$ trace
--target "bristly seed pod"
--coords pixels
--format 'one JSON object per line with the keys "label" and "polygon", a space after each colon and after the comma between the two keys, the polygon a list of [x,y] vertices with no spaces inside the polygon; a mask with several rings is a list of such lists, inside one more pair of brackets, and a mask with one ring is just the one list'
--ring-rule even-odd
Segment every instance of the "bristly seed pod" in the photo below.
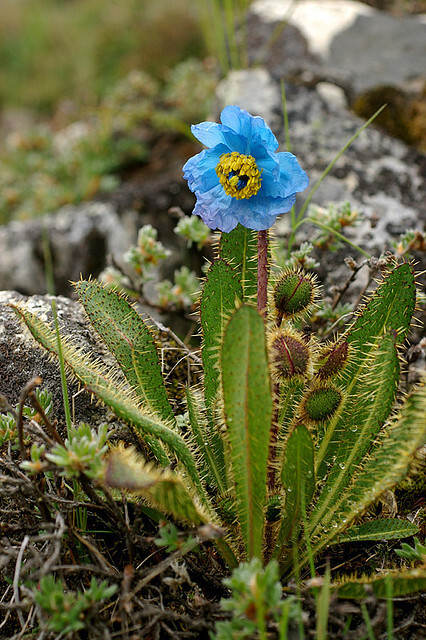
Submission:
{"label": "bristly seed pod", "polygon": [[301,334],[292,329],[283,330],[278,328],[271,332],[268,341],[272,373],[278,380],[289,379],[298,376],[304,376],[309,372],[311,363],[311,354],[309,345]]}
{"label": "bristly seed pod", "polygon": [[323,363],[318,370],[317,374],[319,378],[324,379],[328,378],[340,372],[347,363],[349,347],[347,340],[342,340],[326,346],[320,355],[319,361]]}
{"label": "bristly seed pod", "polygon": [[277,311],[277,326],[280,326],[283,317],[294,317],[305,313],[313,304],[315,300],[317,292],[317,286],[315,282],[315,275],[307,273],[302,270],[291,269],[285,272],[276,285],[274,291],[274,300]]}
{"label": "bristly seed pod", "polygon": [[322,384],[316,386],[308,392],[304,399],[302,404],[303,416],[306,420],[316,424],[328,419],[336,412],[342,400],[342,392],[335,386],[331,384]]}

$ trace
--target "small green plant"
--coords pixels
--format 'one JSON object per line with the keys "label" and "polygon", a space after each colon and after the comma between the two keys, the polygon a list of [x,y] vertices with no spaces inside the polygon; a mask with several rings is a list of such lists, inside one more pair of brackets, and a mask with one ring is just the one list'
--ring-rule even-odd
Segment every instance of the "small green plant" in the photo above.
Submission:
{"label": "small green plant", "polygon": [[[11,441],[12,448],[19,448],[17,425],[17,418],[20,409],[18,404],[14,410],[12,407],[4,413],[0,413],[0,447]],[[45,389],[36,389],[35,394],[35,398],[39,406],[46,416],[50,416],[53,410],[52,394]],[[22,414],[26,419],[30,420],[34,419],[38,421],[40,417],[37,409],[27,404],[23,404],[22,409]]]}
{"label": "small green plant", "polygon": [[5,443],[10,442],[14,443],[17,447],[16,417],[10,413],[0,415],[0,446],[3,446]]}
{"label": "small green plant", "polygon": [[[222,232],[216,255],[208,269],[199,304],[202,339],[203,388],[196,386],[186,388],[186,420],[176,419],[162,373],[155,339],[148,325],[120,292],[104,288],[97,280],[82,280],[74,286],[93,326],[118,362],[115,370],[80,353],[69,338],[63,338],[61,352],[65,364],[87,389],[109,406],[119,418],[129,424],[152,454],[149,462],[133,448],[114,447],[108,457],[104,476],[106,485],[138,496],[162,513],[195,527],[208,523],[225,528],[226,535],[215,543],[230,567],[257,557],[264,565],[275,559],[281,576],[298,575],[308,564],[313,574],[315,557],[332,545],[360,541],[397,539],[417,534],[418,526],[404,519],[386,518],[363,522],[362,517],[368,507],[406,476],[416,450],[424,440],[425,385],[418,388],[394,411],[400,372],[399,350],[408,333],[416,300],[416,282],[411,264],[389,262],[385,279],[357,312],[355,321],[328,344],[299,329],[315,308],[320,294],[314,276],[299,268],[288,268],[271,276],[267,229],[257,232],[237,222],[239,218],[259,226],[258,191],[264,227],[274,221],[281,185],[261,180],[254,156],[221,154],[215,179],[201,153],[201,174],[195,157],[185,165],[192,187],[206,186],[203,170],[227,192],[212,203],[213,225],[222,223],[232,229]],[[55,331],[19,301],[12,307],[45,350],[59,355]],[[282,161],[292,164],[296,191],[306,185],[306,176],[289,153]],[[233,106],[226,113],[235,128],[252,117]],[[211,142],[221,129],[206,122],[201,130]],[[266,141],[274,144],[265,124],[255,123]],[[238,202],[226,218],[227,197]],[[418,587],[426,577],[416,576],[416,580],[403,583]],[[289,208],[294,195],[281,197]],[[208,219],[210,212],[206,207],[201,212]]]}
{"label": "small green plant", "polygon": [[410,251],[426,251],[426,239],[424,233],[417,229],[409,229],[396,240],[391,241],[391,245],[397,256],[400,257],[404,256],[407,259],[411,259]]}
{"label": "small green plant", "polygon": [[66,591],[63,582],[50,574],[41,579],[36,589],[33,593],[35,601],[39,609],[41,622],[50,631],[65,635],[73,634],[85,628],[89,619],[96,615],[99,605],[113,596],[117,589],[117,585],[110,585],[105,581],[98,583],[95,578],[91,579],[89,587],[82,592]]}
{"label": "small green plant", "polygon": [[286,640],[288,624],[291,620],[297,620],[300,614],[299,607],[293,595],[282,600],[282,587],[279,580],[277,561],[273,561],[264,568],[259,559],[255,558],[248,562],[242,563],[233,571],[231,576],[222,582],[231,590],[231,598],[221,600],[221,606],[224,611],[232,612],[232,619],[217,623],[216,628],[215,640],[253,639],[266,640],[268,636],[268,627],[271,622],[278,631],[280,640]]}
{"label": "small green plant", "polygon": [[157,240],[158,231],[150,225],[144,225],[139,231],[136,246],[130,248],[124,257],[125,262],[132,266],[136,273],[144,280],[148,278],[150,273],[150,269],[157,264],[160,260],[164,259],[170,255],[170,250],[166,249],[162,243]]}
{"label": "small green plant", "polygon": [[169,553],[173,552],[181,548],[185,545],[192,544],[194,539],[190,536],[183,537],[179,532],[177,528],[173,523],[168,522],[164,522],[160,523],[159,536],[153,540],[156,545],[165,549]]}
{"label": "small green plant", "polygon": [[100,479],[104,469],[104,465],[103,460],[108,448],[106,443],[107,437],[107,425],[100,426],[96,431],[87,424],[83,423],[76,427],[71,429],[68,437],[65,441],[64,445],[56,444],[46,456],[47,460],[60,468],[60,474],[68,478],[79,477],[82,472],[88,477],[94,479]]}
{"label": "small green plant", "polygon": [[360,215],[358,211],[353,210],[349,202],[345,202],[339,206],[335,204],[330,204],[326,209],[315,205],[310,205],[307,212],[306,221],[310,222],[320,230],[313,241],[314,245],[321,249],[326,249],[330,251],[334,251],[341,246],[342,241],[338,239],[338,234],[341,238],[341,233],[344,228],[354,226],[359,223]]}
{"label": "small green plant", "polygon": [[200,249],[210,242],[210,228],[198,218],[193,216],[184,216],[179,219],[178,223],[175,228],[175,233],[187,239],[188,247],[190,247],[194,244]]}
{"label": "small green plant", "polygon": [[[171,252],[157,238],[159,232],[150,225],[145,225],[139,230],[137,244],[131,247],[123,256],[124,268],[120,270],[114,267],[107,267],[100,275],[100,279],[110,288],[118,287],[132,297],[141,299],[148,304],[162,308],[179,310],[191,308],[197,299],[200,284],[199,279],[194,272],[184,265],[174,272],[174,282],[165,279],[157,283],[151,283],[150,295],[146,293],[146,284],[155,278],[154,267],[162,260],[168,257]],[[188,238],[188,244],[195,242],[201,246],[207,241],[203,223],[198,220],[198,224],[177,225],[175,232]]]}
{"label": "small green plant", "polygon": [[426,545],[422,545],[416,536],[414,539],[414,547],[412,547],[406,543],[402,543],[401,548],[396,550],[395,552],[398,556],[407,560],[410,562],[421,562],[426,564]]}

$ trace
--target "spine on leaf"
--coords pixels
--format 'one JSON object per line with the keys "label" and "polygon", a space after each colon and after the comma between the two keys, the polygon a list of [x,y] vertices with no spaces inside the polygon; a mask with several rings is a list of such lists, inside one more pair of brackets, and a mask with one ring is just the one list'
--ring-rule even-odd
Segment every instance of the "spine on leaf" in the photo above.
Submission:
{"label": "spine on leaf", "polygon": [[236,228],[228,233],[222,233],[219,245],[219,256],[229,264],[237,274],[242,287],[242,294],[241,301],[246,302],[255,301],[257,293],[257,232],[246,228],[239,224]]}
{"label": "spine on leaf", "polygon": [[81,280],[75,284],[75,288],[93,326],[116,359],[125,376],[135,391],[141,403],[164,420],[174,422],[174,415],[166,393],[156,346],[151,331],[137,312],[128,302],[126,298],[114,290],[105,289],[102,284],[95,280]]}
{"label": "spine on leaf", "polygon": [[224,335],[221,354],[223,405],[228,438],[230,445],[230,455],[235,491],[237,510],[247,558],[261,557],[264,520],[269,443],[272,415],[272,399],[264,331],[264,322],[253,307],[242,305],[231,318]]}
{"label": "spine on leaf", "polygon": [[241,282],[237,272],[223,259],[214,260],[208,271],[200,302],[200,319],[203,337],[202,354],[204,369],[204,377],[205,397],[207,408],[210,409],[216,397],[219,386],[219,350],[226,324],[231,314],[235,309],[238,302],[242,300],[243,294]]}
{"label": "spine on leaf", "polygon": [[[62,351],[65,363],[68,368],[87,389],[111,408],[118,417],[133,427],[134,431],[150,445],[161,451],[166,463],[170,461],[162,448],[157,446],[162,443],[173,453],[183,466],[198,492],[200,496],[204,496],[204,489],[200,479],[193,455],[183,438],[169,425],[159,420],[157,416],[151,415],[139,406],[138,400],[133,391],[116,382],[114,376],[106,366],[91,362],[67,340],[62,340]],[[24,305],[16,303],[12,307],[26,325],[36,340],[49,352],[57,356],[57,347],[56,336],[53,330],[36,316],[26,309]]]}

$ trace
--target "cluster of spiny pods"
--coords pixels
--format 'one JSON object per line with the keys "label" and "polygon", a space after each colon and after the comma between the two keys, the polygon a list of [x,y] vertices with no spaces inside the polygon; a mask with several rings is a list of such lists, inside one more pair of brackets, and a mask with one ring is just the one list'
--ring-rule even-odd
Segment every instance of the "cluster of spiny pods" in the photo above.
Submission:
{"label": "cluster of spiny pods", "polygon": [[313,336],[294,328],[293,321],[307,315],[315,306],[319,290],[315,276],[297,268],[284,272],[274,288],[273,300],[276,312],[275,326],[269,332],[268,340],[272,378],[277,384],[310,381],[309,389],[303,397],[300,408],[300,416],[306,424],[318,424],[330,418],[337,410],[342,400],[342,391],[331,381],[344,367],[348,359],[349,343],[343,338],[321,346]]}

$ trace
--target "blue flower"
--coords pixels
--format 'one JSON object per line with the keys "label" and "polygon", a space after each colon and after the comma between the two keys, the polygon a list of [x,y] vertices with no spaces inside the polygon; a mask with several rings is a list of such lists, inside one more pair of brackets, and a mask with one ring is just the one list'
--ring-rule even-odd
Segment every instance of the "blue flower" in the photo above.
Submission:
{"label": "blue flower", "polygon": [[290,211],[295,201],[296,193],[305,189],[310,181],[293,154],[285,152],[276,152],[278,143],[273,133],[261,117],[253,116],[237,106],[226,106],[221,113],[221,123],[203,122],[191,127],[193,135],[208,148],[188,160],[183,168],[185,179],[197,198],[193,213],[201,217],[209,228],[229,232],[239,224],[251,229],[263,230],[271,227],[279,214]]}

